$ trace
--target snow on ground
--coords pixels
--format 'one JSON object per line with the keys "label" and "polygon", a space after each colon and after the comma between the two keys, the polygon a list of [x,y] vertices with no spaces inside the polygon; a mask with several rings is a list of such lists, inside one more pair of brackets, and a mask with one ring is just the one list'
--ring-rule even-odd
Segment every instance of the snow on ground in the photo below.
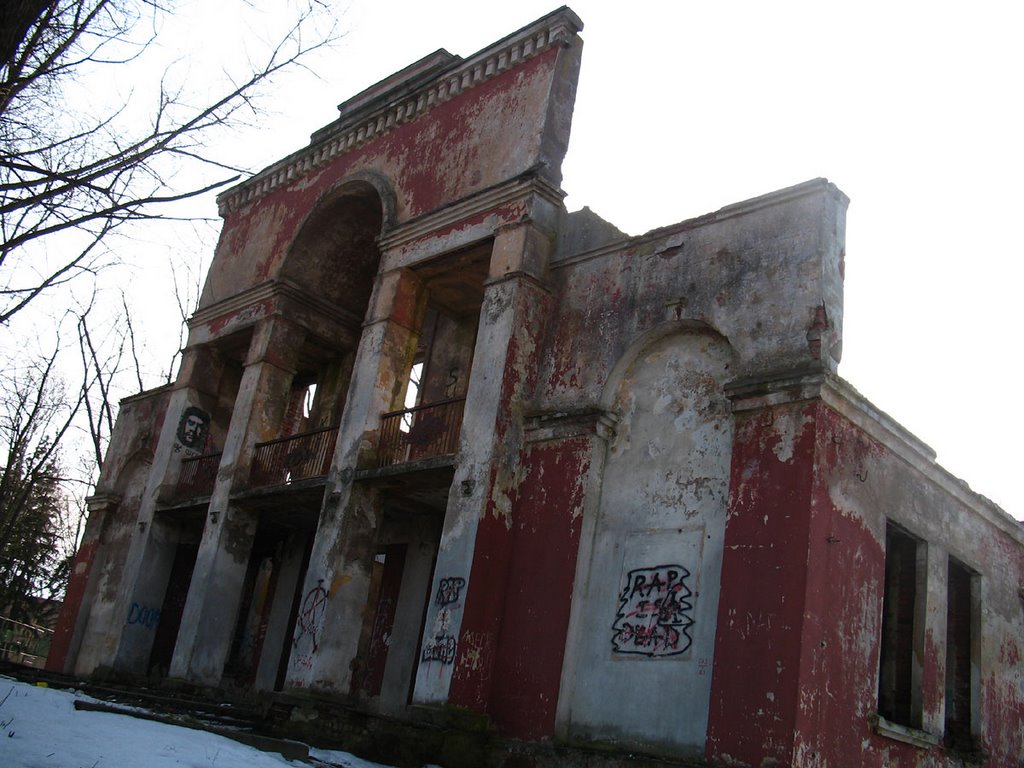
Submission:
{"label": "snow on ground", "polygon": [[310,749],[313,760],[309,762],[290,761],[275,753],[264,752],[212,733],[116,714],[74,710],[74,700],[97,701],[84,694],[40,687],[0,676],[0,765],[4,768],[169,768],[174,765],[195,768],[306,768],[310,765],[349,768],[386,768],[342,752]]}

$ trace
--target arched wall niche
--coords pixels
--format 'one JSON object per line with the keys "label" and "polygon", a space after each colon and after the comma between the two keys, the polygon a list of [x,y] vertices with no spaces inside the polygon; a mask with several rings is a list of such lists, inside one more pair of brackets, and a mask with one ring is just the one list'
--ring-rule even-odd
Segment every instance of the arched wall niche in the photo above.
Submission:
{"label": "arched wall niche", "polygon": [[732,449],[733,419],[724,387],[734,376],[736,354],[726,338],[704,322],[682,321],[659,325],[637,337],[613,368],[602,392],[602,406],[619,417],[616,432],[607,449],[593,514],[585,521],[581,539],[560,706],[560,728],[574,739],[655,744],[676,752],[703,755],[706,731]]}
{"label": "arched wall niche", "polygon": [[279,273],[279,278],[303,288],[310,295],[338,306],[359,317],[365,314],[378,270],[380,254],[377,241],[382,232],[392,225],[394,213],[394,196],[386,182],[375,174],[360,174],[347,178],[323,196],[309,213],[290,246]]}
{"label": "arched wall niche", "polygon": [[[621,383],[629,370],[646,351],[662,339],[675,335],[702,335],[715,342],[728,348],[730,357],[735,358],[736,354],[727,338],[711,325],[701,320],[680,320],[661,323],[640,334],[629,346],[612,368],[602,389],[600,404],[603,409],[610,411],[615,409]],[[730,367],[735,360],[730,361]]]}

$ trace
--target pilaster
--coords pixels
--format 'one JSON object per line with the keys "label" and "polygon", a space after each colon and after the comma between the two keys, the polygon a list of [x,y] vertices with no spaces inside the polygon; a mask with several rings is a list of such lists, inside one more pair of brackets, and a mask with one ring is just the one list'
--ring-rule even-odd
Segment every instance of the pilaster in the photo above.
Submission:
{"label": "pilaster", "polygon": [[[486,707],[514,537],[514,499],[523,476],[523,416],[533,395],[539,349],[551,300],[544,284],[552,239],[530,221],[499,230],[495,238],[474,356],[455,476],[451,487],[425,625],[421,655],[415,683],[414,701],[420,703],[455,703],[481,710]],[[490,656],[479,665],[466,654],[474,651]],[[456,671],[469,676],[456,686],[453,681]]]}
{"label": "pilaster", "polygon": [[72,671],[88,618],[94,595],[96,582],[92,582],[93,590],[89,589],[94,562],[108,518],[114,514],[121,501],[121,496],[114,494],[96,494],[86,499],[88,515],[83,536],[74,560],[59,617],[46,662],[46,670],[65,674]]}
{"label": "pilaster", "polygon": [[253,451],[255,444],[278,436],[304,334],[301,328],[277,316],[261,321],[254,332],[225,441],[219,470],[209,504],[207,517],[170,669],[170,675],[212,685],[219,682],[230,648],[239,606],[240,595],[258,519],[255,512],[229,504],[231,490],[246,484]]}
{"label": "pilaster", "polygon": [[381,511],[374,490],[354,482],[355,470],[373,461],[380,415],[395,408],[403,392],[416,347],[426,297],[420,279],[409,269],[397,269],[379,275],[358,349],[320,520],[306,576],[287,677],[287,687],[348,693],[352,662],[356,656],[370,584],[370,575]]}

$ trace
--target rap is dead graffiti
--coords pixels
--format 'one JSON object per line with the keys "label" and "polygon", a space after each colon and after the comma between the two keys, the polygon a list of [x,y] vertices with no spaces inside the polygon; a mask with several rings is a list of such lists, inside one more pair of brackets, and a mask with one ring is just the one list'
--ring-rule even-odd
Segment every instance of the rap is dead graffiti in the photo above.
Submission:
{"label": "rap is dead graffiti", "polygon": [[694,622],[691,616],[693,606],[690,599],[692,592],[685,582],[691,573],[682,566],[673,564],[635,569],[628,572],[625,586],[620,594],[618,610],[613,625],[612,645],[614,653],[659,657],[675,656],[687,652],[692,642],[690,628]]}
{"label": "rap is dead graffiti", "polygon": [[440,579],[435,601],[437,605],[442,606],[449,605],[458,602],[462,588],[465,586],[465,579],[458,577],[449,577]]}
{"label": "rap is dead graffiti", "polygon": [[459,602],[466,580],[461,577],[443,577],[439,581],[434,601],[438,608],[432,627],[429,640],[424,643],[421,655],[421,662],[438,662],[445,665],[454,664],[457,650],[457,640],[450,630],[452,622],[452,611],[461,609]]}

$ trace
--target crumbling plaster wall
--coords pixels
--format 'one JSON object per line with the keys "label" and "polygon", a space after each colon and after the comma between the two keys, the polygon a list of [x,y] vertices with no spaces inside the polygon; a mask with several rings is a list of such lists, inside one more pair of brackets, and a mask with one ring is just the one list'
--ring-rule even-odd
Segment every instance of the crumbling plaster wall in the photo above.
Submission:
{"label": "crumbling plaster wall", "polygon": [[566,666],[561,694],[563,723],[569,737],[603,740],[698,756],[703,755],[711,681],[731,452],[732,420],[723,385],[733,361],[732,351],[722,338],[698,326],[648,340],[629,367],[610,383],[616,392],[612,408],[619,420],[607,456],[592,519],[583,521],[584,537],[581,543]]}
{"label": "crumbling plaster wall", "polygon": [[170,395],[169,386],[123,399],[94,496],[90,504],[90,515],[74,565],[48,666],[53,669],[90,674],[112,652],[109,626],[130,622],[132,626],[148,624],[149,612],[144,619],[140,605],[132,616],[115,616],[118,594],[123,589],[121,564],[126,557],[131,538],[136,530],[138,511],[141,506]]}
{"label": "crumbling plaster wall", "polygon": [[[541,417],[592,411],[606,414],[614,425],[600,462],[574,453],[568,441],[559,474],[565,481],[577,465],[586,477],[588,500],[582,523],[565,662],[559,694],[558,731],[566,738],[609,739],[672,752],[704,753],[728,492],[732,424],[724,389],[728,383],[781,370],[834,370],[840,355],[845,196],[824,180],[816,180],[634,239],[616,241],[617,231],[591,214],[571,216],[551,271],[552,292],[557,298],[542,349],[534,407]],[[649,637],[629,648],[628,617],[615,616],[629,573],[654,579],[685,570],[680,620],[688,629],[672,647]],[[524,471],[520,496],[534,498],[553,481]],[[514,502],[512,520],[531,510]]]}
{"label": "crumbling plaster wall", "polygon": [[[369,180],[385,192],[389,206],[386,228],[416,219],[539,166],[556,175],[568,137],[568,116],[549,102],[554,80],[570,79],[573,89],[579,62],[579,46],[567,50],[554,44],[508,72],[467,89],[407,123],[396,126],[357,149],[342,154],[240,210],[229,210],[200,304],[203,308],[278,275],[289,246],[307,214],[316,208],[318,201],[349,179]],[[325,148],[330,139],[320,140]]]}
{"label": "crumbling plaster wall", "polygon": [[[960,766],[963,755],[942,749],[945,697],[946,577],[949,555],[972,570],[980,581],[979,672],[980,733],[977,746],[989,755],[986,765],[1012,765],[1021,755],[1020,643],[1024,622],[1018,588],[1024,581],[1024,536],[1018,523],[937,466],[932,452],[838,379],[818,376],[763,387],[761,392],[733,391],[736,433],[725,547],[708,754],[728,763],[759,765],[767,762],[821,768],[848,766],[851,753],[858,755],[858,765]],[[875,729],[888,520],[920,539],[927,550],[920,679],[922,718],[918,744]]]}
{"label": "crumbling plaster wall", "polygon": [[960,758],[937,747],[927,749],[869,733],[870,716],[877,705],[877,671],[885,561],[885,524],[891,520],[923,542],[927,560],[921,692],[923,731],[940,737],[943,733],[945,709],[947,572],[950,557],[971,570],[980,582],[978,597],[981,612],[976,662],[980,667],[978,748],[988,755],[989,765],[1015,765],[1024,753],[1024,671],[1020,664],[1024,633],[1024,608],[1019,589],[1024,583],[1024,533],[1020,524],[936,465],[932,452],[870,407],[848,387],[839,386],[817,410],[815,424],[817,445],[813,497],[814,521],[809,539],[807,611],[796,743],[797,758],[814,755],[822,768],[842,766],[853,748],[860,746],[864,766],[909,765],[958,766]]}
{"label": "crumbling plaster wall", "polygon": [[724,208],[719,212],[595,250],[574,254],[571,238],[552,265],[552,285],[559,298],[543,360],[539,409],[558,410],[598,404],[606,381],[629,347],[642,334],[663,323],[697,320],[723,336],[737,353],[733,377],[753,376],[772,370],[821,366],[834,371],[841,352],[846,197],[836,187],[820,179]]}

